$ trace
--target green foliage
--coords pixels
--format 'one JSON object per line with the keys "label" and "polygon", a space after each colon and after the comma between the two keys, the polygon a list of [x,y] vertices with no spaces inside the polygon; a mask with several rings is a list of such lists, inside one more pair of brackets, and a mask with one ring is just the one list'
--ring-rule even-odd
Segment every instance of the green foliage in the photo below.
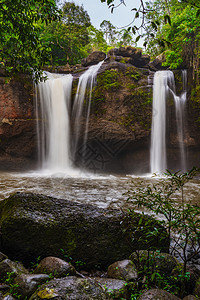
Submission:
{"label": "green foliage", "polygon": [[[188,262],[196,255],[200,252],[200,221],[199,217],[200,213],[200,206],[197,204],[193,204],[184,200],[184,185],[195,176],[200,173],[200,168],[192,168],[189,172],[181,173],[180,172],[172,173],[169,171],[166,172],[166,178],[162,180],[158,184],[154,184],[139,188],[135,191],[128,191],[128,202],[132,204],[134,208],[145,209],[160,218],[160,222],[167,232],[171,242],[170,251],[172,254],[177,255],[183,260],[183,267],[178,277],[174,276],[170,277],[170,281],[169,285],[176,286],[178,281],[181,289],[185,289],[188,276],[187,267]],[[144,241],[149,242],[149,237],[153,236],[156,237],[158,233],[147,225],[144,232]],[[153,282],[156,278],[156,286],[166,281],[166,279],[162,277],[161,278],[159,272],[153,275],[150,271],[149,275],[153,277]],[[180,202],[175,202],[174,197],[177,192],[180,192]],[[131,207],[129,214],[130,219],[134,211]],[[191,254],[187,252],[189,246],[192,251]],[[147,270],[144,270],[146,275]],[[165,288],[162,285],[161,288]]]}
{"label": "green foliage", "polygon": [[113,90],[113,91],[120,87],[119,76],[119,72],[113,69],[109,70],[106,70],[103,74],[103,76],[99,76],[97,79],[97,81],[98,85],[103,87],[104,89],[109,90]]}
{"label": "green foliage", "polygon": [[13,1],[7,0],[1,0],[0,11],[0,29],[1,33],[0,38],[0,61],[7,71],[8,75],[13,75],[17,72],[27,72],[34,75],[37,80],[41,75],[40,68],[49,62],[50,55],[50,50],[48,45],[43,45],[40,40],[39,35],[41,27],[45,22],[47,24],[58,18],[58,11],[54,0],[23,0],[25,1],[17,0]]}
{"label": "green foliage", "polygon": [[7,276],[4,281],[7,285],[8,284],[10,289],[9,290],[9,294],[10,294],[14,297],[16,298],[14,299],[20,299],[21,297],[20,293],[19,295],[17,290],[19,286],[19,284],[15,283],[14,280],[14,272],[7,272]]}
{"label": "green foliage", "polygon": [[79,6],[72,2],[66,2],[62,8],[62,15],[61,20],[57,20],[47,25],[44,24],[41,33],[40,38],[42,42],[45,46],[49,45],[51,53],[51,64],[54,65],[75,64],[80,63],[82,58],[88,56],[87,47],[90,41],[88,29],[91,25],[89,14],[84,10],[83,6]]}

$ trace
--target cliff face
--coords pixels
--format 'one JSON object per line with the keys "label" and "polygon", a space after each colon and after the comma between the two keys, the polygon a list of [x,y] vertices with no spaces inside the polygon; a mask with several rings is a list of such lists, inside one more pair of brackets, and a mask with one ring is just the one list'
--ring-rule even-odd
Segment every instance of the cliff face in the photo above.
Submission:
{"label": "cliff face", "polygon": [[147,172],[149,168],[149,141],[151,125],[152,88],[148,84],[149,77],[153,73],[147,69],[142,68],[138,68],[128,63],[112,60],[103,64],[97,77],[97,86],[93,89],[89,127],[87,149],[88,156],[84,157],[80,143],[77,160],[84,163],[90,169],[94,171],[121,172],[123,173],[136,171]]}
{"label": "cliff face", "polygon": [[[97,83],[93,90],[89,124],[88,141],[84,152],[81,138],[76,158],[77,165],[82,165],[93,172],[142,173],[149,171],[150,141],[152,110],[152,81],[154,73],[158,66],[149,62],[149,57],[143,56],[132,48],[125,52],[121,49],[113,50],[103,64],[97,76]],[[22,75],[7,84],[4,76],[0,77],[0,169],[29,168],[36,165],[37,159],[36,130],[36,119],[33,104],[33,86],[31,80]],[[187,105],[186,113],[185,142],[187,150],[188,167],[199,164],[200,156],[199,103],[195,93],[189,78],[188,85],[190,94]],[[178,142],[175,121],[175,114],[173,104],[169,101],[168,110],[168,117],[169,129],[167,133],[168,155],[169,168],[178,168]],[[62,68],[57,68],[60,73],[74,72],[73,95],[76,90],[78,76],[87,69],[86,65],[93,60],[84,60],[84,66]],[[179,72],[176,73],[177,93],[181,92],[182,83]],[[84,118],[80,121],[83,126]],[[95,62],[99,62],[95,55]]]}
{"label": "cliff face", "polygon": [[9,82],[6,81],[6,77],[1,76],[0,79],[0,169],[14,169],[29,168],[31,161],[36,157],[36,146],[35,141],[36,129],[33,105],[33,92],[31,80],[22,75],[17,78]]}

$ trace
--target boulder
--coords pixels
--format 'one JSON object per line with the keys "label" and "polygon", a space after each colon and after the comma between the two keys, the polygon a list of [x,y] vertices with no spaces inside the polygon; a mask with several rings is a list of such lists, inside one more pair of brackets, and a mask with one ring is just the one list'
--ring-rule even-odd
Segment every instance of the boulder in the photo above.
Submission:
{"label": "boulder", "polygon": [[165,300],[180,300],[180,298],[179,298],[174,295],[173,295],[166,291],[158,289],[151,289],[149,290],[144,292],[139,298],[139,300],[162,300],[160,299]]}
{"label": "boulder", "polygon": [[6,256],[6,255],[1,252],[0,253],[0,262],[1,262],[9,257]]}
{"label": "boulder", "polygon": [[59,258],[55,257],[47,257],[43,259],[42,259],[34,271],[34,273],[38,274],[39,273],[51,274],[55,277],[57,278],[62,277],[69,275],[75,275],[76,271],[74,267],[69,263]]}
{"label": "boulder", "polygon": [[169,275],[171,274],[173,269],[178,265],[178,262],[176,258],[171,255],[167,253],[162,253],[155,251],[156,252],[151,251],[143,250],[139,250],[141,251],[133,252],[130,256],[130,260],[132,260],[135,265],[142,269],[145,269],[144,266],[149,266],[152,271],[156,270],[163,274]]}
{"label": "boulder", "polygon": [[166,58],[164,53],[163,53],[159,55],[149,64],[150,68],[152,67],[153,70],[163,70],[168,68],[163,66],[162,67],[163,62],[166,62]]}
{"label": "boulder", "polygon": [[0,279],[7,278],[5,277],[9,274],[7,273],[12,274],[13,277],[15,277],[20,274],[28,274],[28,271],[22,264],[18,262],[14,262],[9,259],[4,259],[0,264]]}
{"label": "boulder", "polygon": [[95,277],[94,280],[101,285],[104,289],[110,300],[111,299],[128,299],[128,295],[127,282],[123,280],[107,278],[101,278]]}
{"label": "boulder", "polygon": [[3,300],[15,300],[15,298],[11,295],[6,295],[6,296],[1,299]]}
{"label": "boulder", "polygon": [[107,55],[108,57],[113,56],[132,57],[130,58],[136,59],[140,58],[142,54],[142,50],[134,47],[128,46],[126,47],[114,48],[109,51]]}
{"label": "boulder", "polygon": [[23,298],[31,296],[35,291],[38,287],[40,285],[49,280],[49,276],[46,274],[20,274],[15,278],[14,282],[17,286],[17,290],[18,294],[22,295]]}
{"label": "boulder", "polygon": [[105,292],[101,286],[92,279],[85,279],[79,278],[72,276],[64,278],[54,279],[38,288],[36,292],[31,296],[29,300],[35,300],[48,299],[52,298],[55,300],[75,300],[79,299],[84,300],[93,300],[91,299],[103,300],[108,299]]}
{"label": "boulder", "polygon": [[[119,210],[98,208],[96,206],[74,202],[63,199],[58,199],[46,196],[29,193],[16,193],[8,198],[0,202],[0,215],[1,237],[3,249],[10,257],[14,258],[26,263],[30,263],[30,261],[35,261],[38,256],[42,258],[49,256],[63,257],[63,254],[72,257],[74,262],[79,261],[85,262],[88,267],[99,265],[106,267],[115,261],[121,260],[129,256],[135,247],[139,247],[137,243],[131,243],[127,234],[123,228],[127,225],[124,219],[125,215]],[[150,219],[153,228],[156,227],[160,235],[156,240],[152,240],[154,247],[158,248],[167,249],[169,244],[167,235],[162,226],[155,220],[149,217],[144,217],[144,224]],[[135,213],[132,226],[137,227],[141,214]],[[140,233],[137,229],[135,239],[140,237]],[[130,236],[134,237],[134,233]]]}
{"label": "boulder", "polygon": [[143,55],[139,58],[135,59],[134,60],[132,63],[133,65],[140,68],[146,66],[147,66],[150,61],[150,56],[148,55]]}
{"label": "boulder", "polygon": [[198,298],[197,298],[193,295],[187,295],[187,296],[182,299],[185,300],[198,300]]}
{"label": "boulder", "polygon": [[118,261],[114,263],[109,266],[107,271],[108,277],[116,279],[120,279],[128,281],[131,280],[136,280],[138,276],[137,275],[137,271],[135,266],[131,260],[121,260],[123,261]]}
{"label": "boulder", "polygon": [[94,65],[100,62],[101,61],[102,61],[106,58],[106,54],[104,52],[100,51],[95,51],[90,54],[89,55],[88,57],[83,59],[82,62],[82,66],[86,67],[89,66]]}
{"label": "boulder", "polygon": [[193,293],[196,297],[200,297],[200,276],[199,278],[196,282],[195,287]]}

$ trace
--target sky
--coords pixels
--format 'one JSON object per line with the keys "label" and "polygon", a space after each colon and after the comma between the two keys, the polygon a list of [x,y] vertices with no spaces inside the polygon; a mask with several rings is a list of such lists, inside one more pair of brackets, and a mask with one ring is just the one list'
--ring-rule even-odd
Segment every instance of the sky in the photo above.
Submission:
{"label": "sky", "polygon": [[[137,8],[140,2],[139,0],[125,0],[126,6],[122,4],[121,6],[115,9],[114,10],[112,14],[106,3],[102,3],[101,0],[72,0],[70,1],[74,2],[79,5],[83,5],[85,10],[87,11],[90,17],[92,23],[95,28],[100,29],[100,25],[103,20],[107,20],[111,22],[114,26],[120,29],[122,27],[126,26],[131,23],[135,14],[135,12],[130,10],[135,7]],[[121,1],[119,0],[115,0],[113,4],[118,5]],[[141,40],[141,44],[139,41],[138,46],[141,47],[143,43]],[[139,26],[139,20],[137,20],[136,26]]]}

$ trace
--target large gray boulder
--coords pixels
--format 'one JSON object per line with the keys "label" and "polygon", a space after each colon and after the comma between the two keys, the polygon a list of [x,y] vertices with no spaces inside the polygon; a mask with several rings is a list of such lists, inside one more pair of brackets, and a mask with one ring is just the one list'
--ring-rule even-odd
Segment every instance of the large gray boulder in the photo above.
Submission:
{"label": "large gray boulder", "polygon": [[91,53],[88,57],[83,59],[82,62],[82,66],[85,66],[83,67],[94,65],[100,62],[101,61],[102,61],[106,58],[106,54],[104,52],[100,51],[95,51]]}
{"label": "large gray boulder", "polygon": [[[135,243],[132,243],[124,229],[127,225],[124,219],[124,214],[119,210],[102,209],[95,206],[81,204],[62,199],[58,199],[46,196],[29,193],[16,193],[0,203],[0,218],[2,249],[7,254],[13,259],[18,259],[25,263],[34,262],[39,255],[42,258],[49,256],[64,257],[69,256],[73,259],[72,262],[81,261],[86,263],[88,267],[99,265],[106,267],[116,261],[127,258],[138,244],[134,241],[141,236],[138,229],[134,240],[132,233],[131,236]],[[158,222],[152,219],[152,228],[156,228],[160,231],[160,235],[157,240],[153,241],[154,247],[163,249],[168,247],[168,239],[165,232]],[[137,228],[140,215],[135,213],[132,226],[133,228]],[[141,247],[144,247],[144,243]]]}
{"label": "large gray boulder", "polygon": [[151,289],[149,290],[144,292],[139,298],[139,300],[181,300],[181,299],[174,295],[173,295],[166,291],[159,289]]}
{"label": "large gray boulder", "polygon": [[57,278],[62,277],[64,277],[70,275],[75,275],[76,273],[76,271],[74,267],[69,263],[59,258],[55,257],[47,257],[43,259],[42,259],[34,271],[35,274],[45,273],[46,274],[53,274],[53,276]]}
{"label": "large gray boulder", "polygon": [[30,300],[34,300],[49,299],[53,298],[55,300],[79,300],[77,299],[86,300],[90,300],[94,299],[99,300],[104,300],[108,299],[104,290],[98,283],[93,280],[89,278],[87,279],[77,278],[73,276],[69,276],[69,277],[51,280],[51,281],[39,287],[37,291],[31,296]]}

